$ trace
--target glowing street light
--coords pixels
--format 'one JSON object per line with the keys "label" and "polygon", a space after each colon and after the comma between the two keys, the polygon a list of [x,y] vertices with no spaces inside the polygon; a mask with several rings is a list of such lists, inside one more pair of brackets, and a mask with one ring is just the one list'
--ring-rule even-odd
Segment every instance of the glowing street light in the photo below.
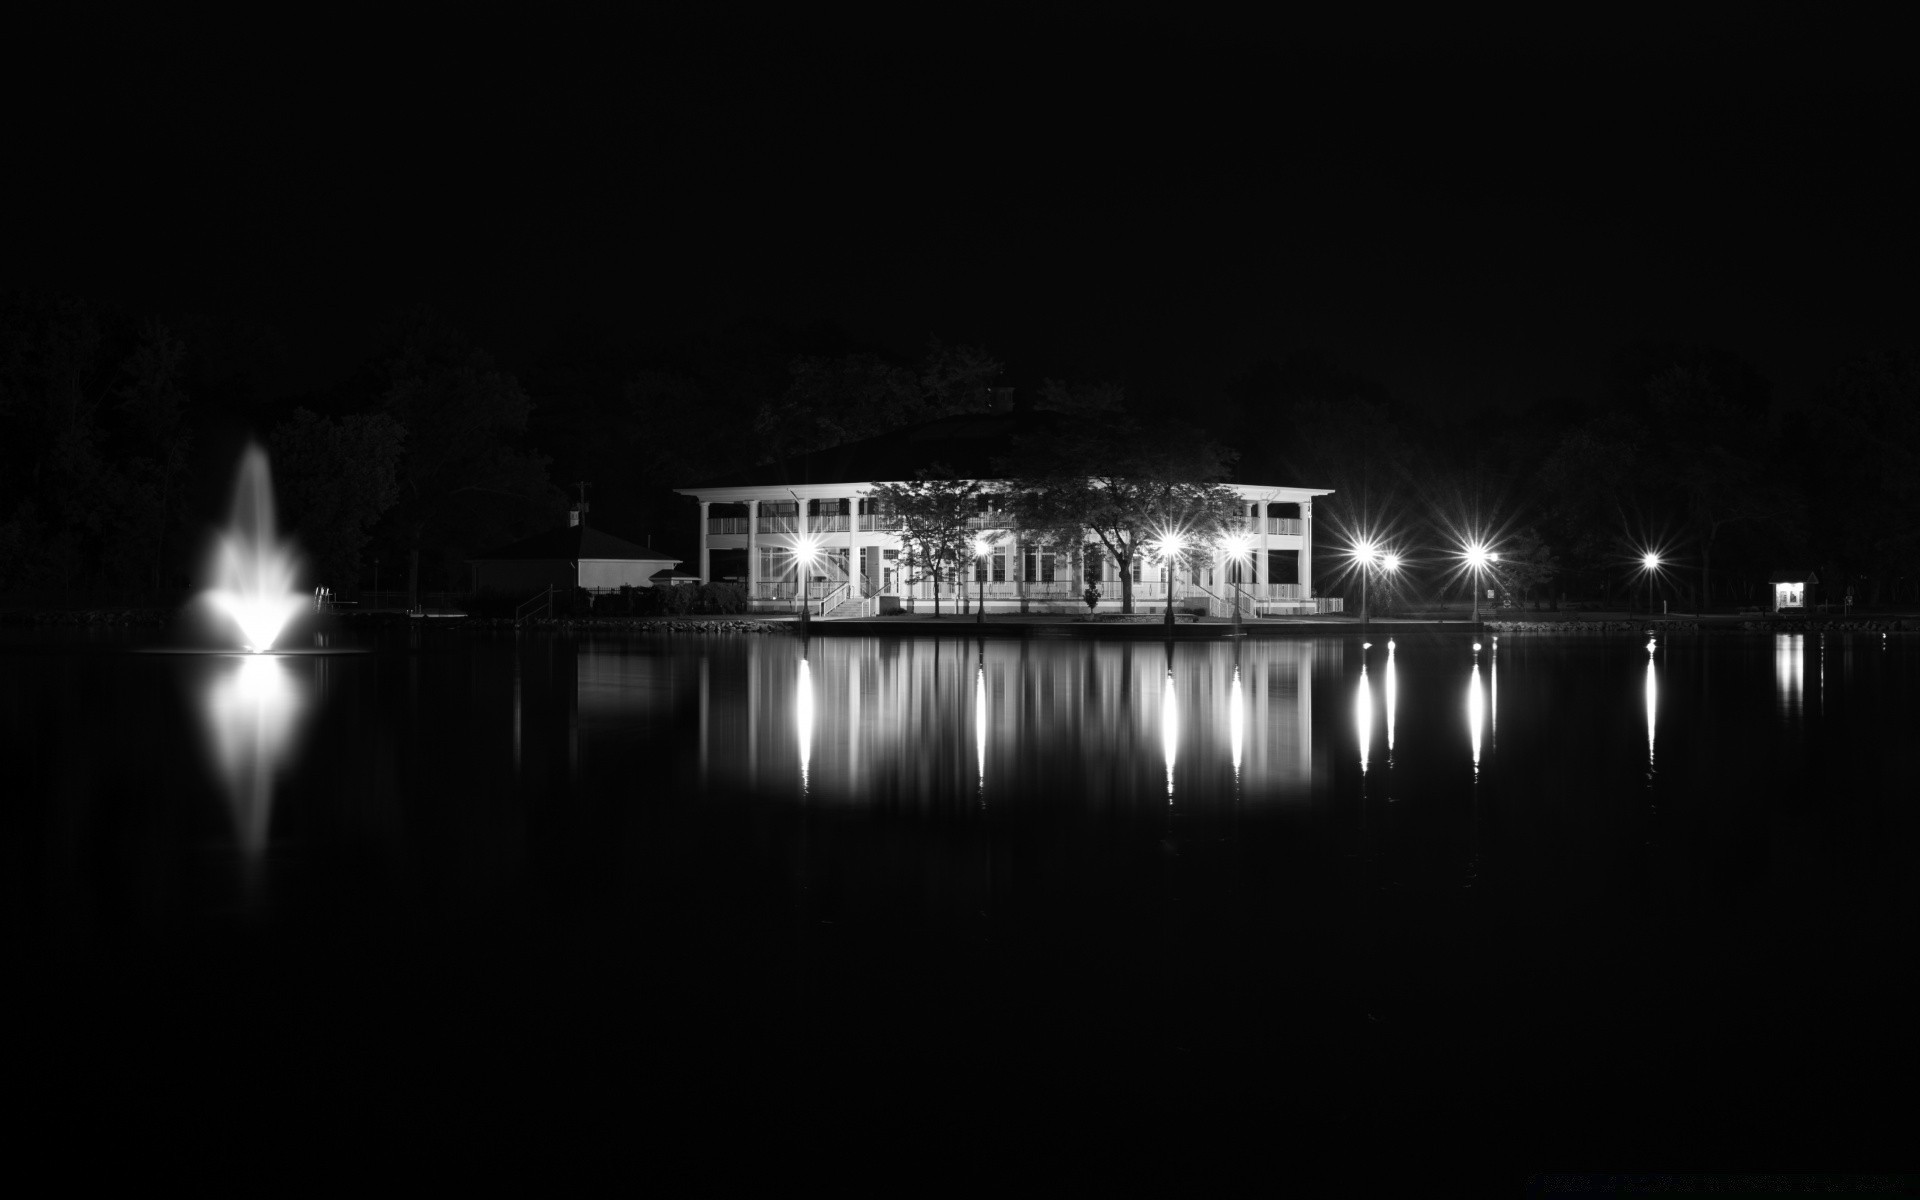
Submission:
{"label": "glowing street light", "polygon": [[1643,571],[1647,578],[1648,594],[1648,609],[1649,619],[1652,615],[1653,583],[1655,574],[1661,565],[1661,560],[1657,554],[1652,552],[1646,552],[1641,561]]}
{"label": "glowing street light", "polygon": [[796,563],[801,574],[802,592],[800,611],[803,630],[810,627],[811,577],[813,566],[821,555],[822,545],[820,539],[810,533],[800,535],[796,540],[794,548]]}
{"label": "glowing street light", "polygon": [[[1247,564],[1251,562],[1254,540],[1250,534],[1242,530],[1232,530],[1221,533],[1216,542],[1225,558],[1230,564]],[[1232,612],[1235,636],[1241,636],[1242,615],[1236,585],[1229,581],[1226,586],[1233,594]]]}
{"label": "glowing street light", "polygon": [[1362,589],[1361,614],[1364,628],[1370,621],[1368,602],[1368,585],[1370,575],[1376,570],[1387,572],[1397,571],[1401,564],[1401,556],[1383,550],[1368,539],[1355,544],[1351,552],[1360,570]]}
{"label": "glowing street light", "polygon": [[1170,636],[1175,623],[1174,596],[1177,557],[1186,544],[1180,532],[1167,528],[1159,537],[1156,544],[1156,551],[1167,573],[1167,591],[1165,609],[1165,620]]}
{"label": "glowing street light", "polygon": [[1498,561],[1499,557],[1498,553],[1489,550],[1482,542],[1471,542],[1464,548],[1463,556],[1473,576],[1473,622],[1478,623],[1478,606],[1480,597],[1482,573],[1490,568],[1491,563]]}
{"label": "glowing street light", "polygon": [[980,561],[976,571],[978,587],[978,601],[976,607],[976,624],[984,624],[984,607],[985,559],[992,549],[992,542],[983,535],[975,538],[973,547],[975,558]]}

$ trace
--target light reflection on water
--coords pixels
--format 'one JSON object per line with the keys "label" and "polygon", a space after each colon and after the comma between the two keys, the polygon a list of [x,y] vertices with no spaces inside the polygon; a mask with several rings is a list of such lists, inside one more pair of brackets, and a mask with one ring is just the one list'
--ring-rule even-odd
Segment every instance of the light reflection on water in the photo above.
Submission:
{"label": "light reflection on water", "polygon": [[1485,706],[1479,659],[1476,652],[1468,686],[1466,700],[1468,725],[1470,732],[1472,762],[1477,776],[1481,761],[1483,724],[1485,715]]}
{"label": "light reflection on water", "polygon": [[1650,642],[1648,646],[1648,657],[1644,690],[1647,733],[1647,753],[1649,773],[1653,770],[1655,751],[1656,722],[1658,703],[1658,684],[1654,656],[1655,645]]}
{"label": "light reflection on water", "polygon": [[1802,712],[1804,681],[1804,634],[1775,634],[1775,666],[1778,710],[1783,717],[1798,717]]}
{"label": "light reflection on water", "polygon": [[[974,715],[976,750],[977,786],[984,804],[984,770],[987,736],[985,672],[983,648],[980,660],[976,667],[975,680]],[[853,726],[857,731],[857,722]]]}
{"label": "light reflection on water", "polygon": [[814,693],[809,661],[804,655],[800,660],[795,695],[795,716],[796,744],[803,797],[809,790],[809,772],[815,715]]}
{"label": "light reflection on water", "polygon": [[1239,777],[1244,748],[1246,727],[1246,705],[1240,668],[1237,662],[1234,667],[1229,704],[1230,745],[1233,770],[1236,781]]}
{"label": "light reflection on water", "polygon": [[249,655],[222,661],[204,687],[203,702],[210,751],[226,793],[240,855],[249,884],[256,882],[269,837],[275,777],[287,764],[296,747],[297,723],[306,705],[305,687],[286,658],[273,655]]}
{"label": "light reflection on water", "polygon": [[1242,648],[1236,711],[1235,649],[1227,644],[1180,646],[1170,662],[1156,643],[1031,644],[1012,641],[931,638],[878,640],[814,638],[801,662],[800,646],[776,640],[713,650],[696,658],[635,643],[586,641],[578,645],[579,710],[589,738],[601,747],[673,725],[676,712],[686,712],[687,760],[707,764],[702,777],[712,790],[792,795],[798,787],[815,803],[862,805],[889,798],[929,801],[950,797],[1093,795],[1102,803],[1178,795],[1213,798],[1231,796],[1236,770],[1248,801],[1307,797],[1313,788],[1312,698],[1315,643],[1301,638]]}
{"label": "light reflection on water", "polygon": [[1395,742],[1397,703],[1397,671],[1394,640],[1388,641],[1384,688],[1386,740],[1390,766],[1391,765]]}
{"label": "light reflection on water", "polygon": [[1356,734],[1359,750],[1359,762],[1363,774],[1367,771],[1372,734],[1373,701],[1363,645],[1360,677],[1356,689],[1354,706]]}

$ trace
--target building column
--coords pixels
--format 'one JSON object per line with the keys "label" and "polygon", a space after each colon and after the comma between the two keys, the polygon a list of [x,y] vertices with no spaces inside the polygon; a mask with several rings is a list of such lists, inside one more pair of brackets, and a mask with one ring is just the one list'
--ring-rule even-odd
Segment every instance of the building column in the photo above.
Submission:
{"label": "building column", "polygon": [[[1258,565],[1255,575],[1256,583],[1271,583],[1270,537],[1268,519],[1270,504],[1266,501],[1260,501],[1253,506],[1258,536]],[[1269,600],[1274,598],[1270,590],[1265,594]],[[1260,611],[1256,603],[1256,612]]]}
{"label": "building column", "polygon": [[710,514],[711,502],[701,501],[699,505],[700,534],[698,566],[700,578],[704,585],[712,582],[710,561]]}
{"label": "building column", "polygon": [[1308,498],[1301,501],[1299,506],[1302,525],[1302,538],[1298,569],[1299,581],[1301,585],[1303,599],[1312,600],[1313,592],[1311,584],[1312,522],[1312,499]]}
{"label": "building column", "polygon": [[863,565],[860,559],[858,540],[859,517],[858,512],[859,498],[856,494],[847,498],[846,507],[849,525],[848,598],[863,598],[859,587],[859,581]]}
{"label": "building column", "polygon": [[748,563],[746,576],[750,612],[757,593],[758,573],[757,532],[759,500],[748,500],[748,519],[747,542]]}

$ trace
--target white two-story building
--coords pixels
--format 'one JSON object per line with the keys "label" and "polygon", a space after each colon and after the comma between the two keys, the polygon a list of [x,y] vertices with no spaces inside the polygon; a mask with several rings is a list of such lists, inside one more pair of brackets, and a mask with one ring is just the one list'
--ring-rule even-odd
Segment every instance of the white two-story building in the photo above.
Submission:
{"label": "white two-story building", "polygon": [[[805,603],[816,616],[872,615],[901,609],[927,611],[937,599],[943,612],[983,602],[988,612],[1082,611],[1088,586],[1099,590],[1098,608],[1117,611],[1123,599],[1117,563],[1092,535],[1070,551],[1031,544],[995,506],[993,465],[1035,415],[1014,411],[949,417],[796,458],[710,485],[675,489],[700,503],[699,575],[703,581],[734,580],[745,586],[756,611],[796,611]],[[1170,599],[1177,607],[1263,615],[1339,610],[1339,599],[1315,600],[1312,587],[1313,501],[1331,490],[1234,482],[1242,502],[1251,554],[1238,563],[1217,550],[1212,565],[1170,568],[1140,552],[1131,564],[1136,612],[1162,612]],[[986,486],[978,515],[970,522],[992,549],[935,582],[913,577],[905,567],[894,522],[872,497],[877,485],[911,481],[935,463]],[[795,551],[804,539],[819,549],[810,570],[803,572]]]}

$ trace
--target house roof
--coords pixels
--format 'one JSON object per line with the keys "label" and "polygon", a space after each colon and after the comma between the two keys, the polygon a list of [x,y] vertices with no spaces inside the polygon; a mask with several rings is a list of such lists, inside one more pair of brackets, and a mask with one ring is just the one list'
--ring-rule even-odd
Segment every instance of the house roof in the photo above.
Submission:
{"label": "house roof", "polygon": [[469,562],[563,560],[572,562],[584,559],[641,561],[676,565],[684,560],[621,539],[596,528],[584,524],[550,530],[498,549],[473,556]]}
{"label": "house roof", "polygon": [[948,466],[959,478],[992,478],[999,474],[994,461],[1010,454],[1017,437],[1051,430],[1064,414],[1042,410],[1011,409],[1006,411],[960,414],[910,426],[704,482],[700,487],[680,490],[776,485],[833,484],[915,480],[920,471],[937,463]]}
{"label": "house roof", "polygon": [[1769,578],[1769,584],[1792,583],[1816,584],[1819,582],[1815,573],[1811,570],[1799,569],[1801,570],[1777,570]]}

